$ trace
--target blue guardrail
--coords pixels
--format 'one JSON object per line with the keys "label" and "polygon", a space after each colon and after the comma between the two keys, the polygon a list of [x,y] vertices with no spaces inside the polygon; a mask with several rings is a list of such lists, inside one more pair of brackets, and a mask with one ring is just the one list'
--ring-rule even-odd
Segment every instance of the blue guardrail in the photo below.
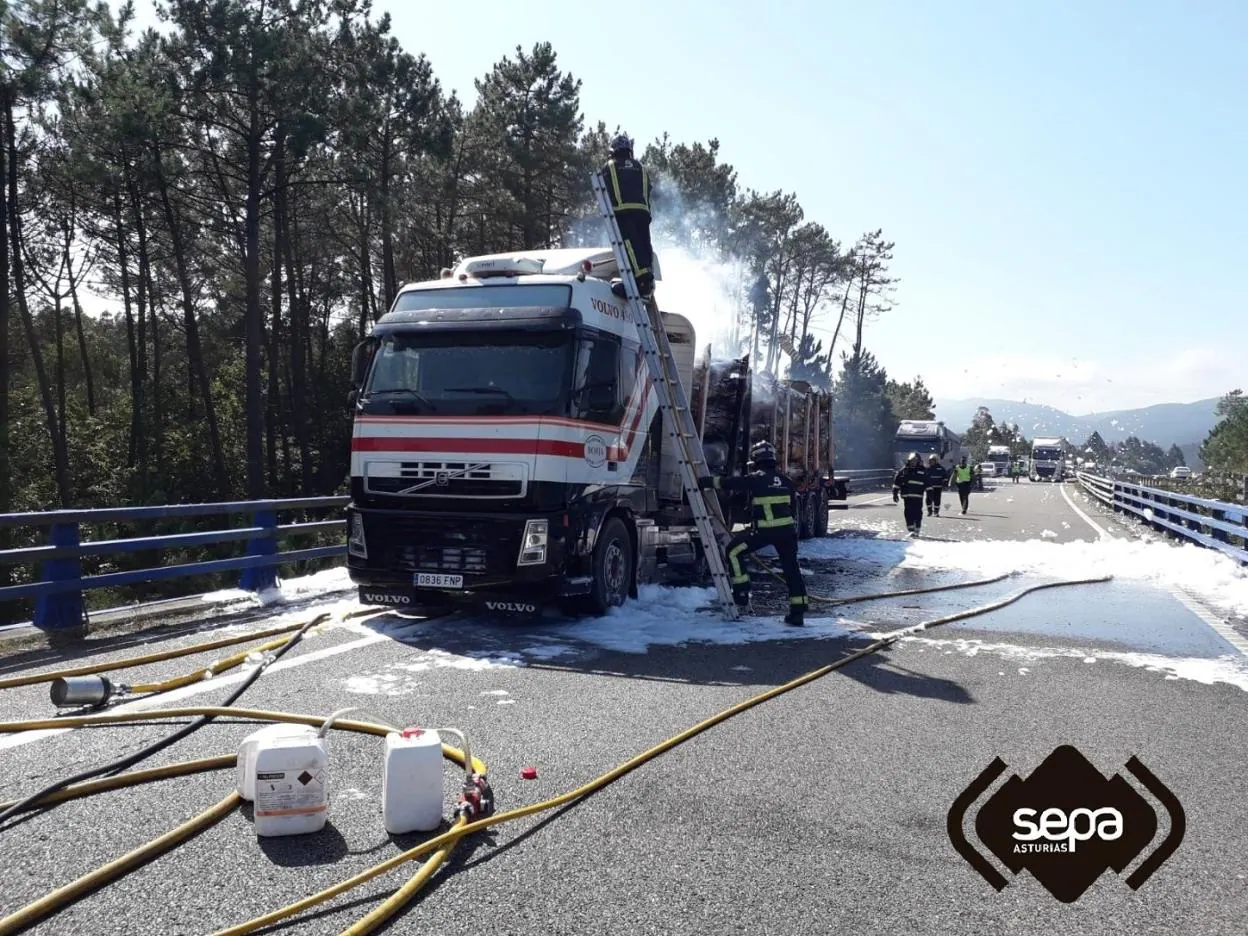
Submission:
{"label": "blue guardrail", "polygon": [[[346,556],[345,518],[279,524],[279,513],[344,508],[349,499],[344,496],[325,497],[0,514],[0,529],[45,528],[46,544],[0,550],[0,566],[40,565],[39,580],[0,588],[0,602],[35,599],[34,625],[49,632],[83,628],[87,621],[83,593],[90,590],[236,570],[241,570],[240,588],[257,593],[275,586],[278,566],[299,561]],[[83,558],[228,543],[245,543],[242,556],[83,576]],[[139,524],[206,516],[232,517],[249,516],[250,526],[120,539],[85,539],[82,531],[112,524]],[[280,539],[329,532],[342,533],[342,544],[278,551]]]}

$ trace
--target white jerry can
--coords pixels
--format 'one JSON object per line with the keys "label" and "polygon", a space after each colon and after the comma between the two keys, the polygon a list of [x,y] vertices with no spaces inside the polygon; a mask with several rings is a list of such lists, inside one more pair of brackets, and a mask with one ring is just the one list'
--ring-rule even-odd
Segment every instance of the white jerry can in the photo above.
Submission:
{"label": "white jerry can", "polygon": [[311,726],[298,726],[299,731],[263,737],[258,740],[254,761],[254,822],[257,835],[267,837],[307,834],[321,830],[328,819],[328,758],[324,741]]}
{"label": "white jerry can", "polygon": [[288,735],[306,737],[308,726],[277,723],[268,725],[253,732],[244,739],[239,748],[236,764],[236,788],[241,797],[248,802],[255,802],[255,769],[256,755],[261,742]]}
{"label": "white jerry can", "polygon": [[442,745],[438,731],[418,728],[408,728],[401,732],[392,732],[386,735],[382,798],[385,830],[392,835],[417,831],[431,831],[439,827],[443,819],[444,781]]}

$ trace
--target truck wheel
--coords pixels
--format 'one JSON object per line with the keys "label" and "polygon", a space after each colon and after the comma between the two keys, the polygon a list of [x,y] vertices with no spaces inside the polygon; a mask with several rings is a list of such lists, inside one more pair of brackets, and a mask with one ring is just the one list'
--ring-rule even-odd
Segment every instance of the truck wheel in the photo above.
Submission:
{"label": "truck wheel", "polygon": [[611,517],[600,532],[593,555],[593,581],[590,599],[590,606],[594,614],[604,614],[609,608],[622,605],[627,601],[632,583],[634,560],[632,542],[625,524],[617,517]]}
{"label": "truck wheel", "polygon": [[828,519],[829,503],[826,489],[821,489],[816,496],[817,508],[816,506],[815,537],[825,537],[828,532]]}

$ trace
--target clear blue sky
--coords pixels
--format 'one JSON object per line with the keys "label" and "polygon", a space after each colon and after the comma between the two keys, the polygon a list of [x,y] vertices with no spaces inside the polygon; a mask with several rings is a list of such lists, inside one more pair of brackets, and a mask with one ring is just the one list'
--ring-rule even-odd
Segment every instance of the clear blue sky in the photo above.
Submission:
{"label": "clear blue sky", "polygon": [[795,191],[807,213],[849,244],[864,230],[879,227],[896,243],[897,308],[868,328],[866,343],[895,377],[923,376],[936,397],[1004,397],[1052,404],[1076,414],[1214,396],[1248,382],[1243,350],[1248,347],[1248,4],[1239,0],[931,3],[687,2],[640,0],[616,7],[555,0],[532,5],[493,1],[375,0],[375,12],[389,11],[404,47],[427,55],[444,86],[472,103],[474,80],[517,46],[552,41],[562,67],[581,79],[585,119],[625,127],[641,143],[667,132],[678,142],[718,138],[743,187]]}

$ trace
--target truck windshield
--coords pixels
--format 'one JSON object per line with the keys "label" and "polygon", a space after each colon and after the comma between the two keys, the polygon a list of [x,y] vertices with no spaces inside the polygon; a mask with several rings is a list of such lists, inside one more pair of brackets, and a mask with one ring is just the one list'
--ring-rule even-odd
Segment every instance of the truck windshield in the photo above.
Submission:
{"label": "truck windshield", "polygon": [[941,440],[936,438],[925,438],[905,437],[895,440],[895,451],[902,454],[907,454],[911,452],[917,452],[922,454],[941,453]]}
{"label": "truck windshield", "polygon": [[398,295],[392,311],[421,311],[455,309],[498,308],[568,308],[571,301],[571,286],[557,284],[516,284],[513,280],[493,286],[461,286],[439,287],[403,292]]}
{"label": "truck windshield", "polygon": [[1050,460],[1055,461],[1061,459],[1062,455],[1062,450],[1055,448],[1038,448],[1033,451],[1033,458],[1046,461]]}
{"label": "truck windshield", "polygon": [[524,414],[541,415],[567,415],[572,347],[572,336],[563,332],[537,333],[488,331],[475,333],[453,332],[433,333],[400,332],[384,336],[377,350],[364,395],[365,407],[393,412],[444,415]]}

